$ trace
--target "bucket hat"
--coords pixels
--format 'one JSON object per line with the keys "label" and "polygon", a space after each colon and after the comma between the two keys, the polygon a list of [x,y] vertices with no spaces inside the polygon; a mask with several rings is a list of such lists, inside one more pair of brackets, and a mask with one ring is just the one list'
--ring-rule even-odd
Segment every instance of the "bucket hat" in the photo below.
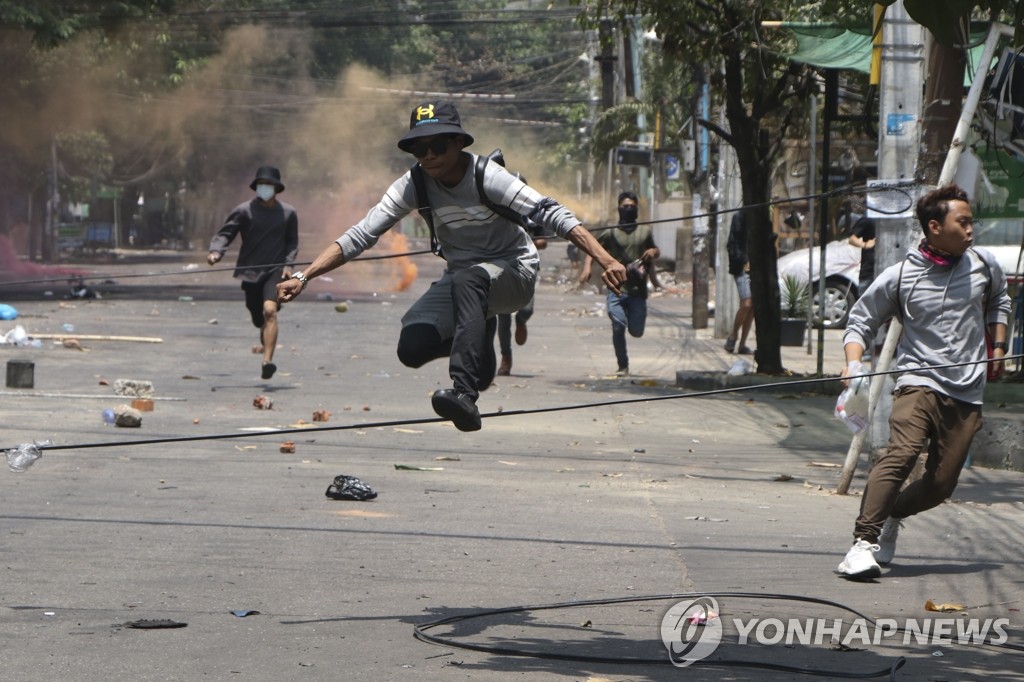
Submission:
{"label": "bucket hat", "polygon": [[284,192],[285,188],[281,181],[280,171],[276,167],[268,166],[261,166],[257,171],[254,179],[250,184],[250,189],[255,190],[257,185],[260,181],[274,183],[276,193]]}
{"label": "bucket hat", "polygon": [[475,139],[461,127],[460,115],[452,103],[444,100],[438,100],[433,102],[423,103],[414,108],[410,116],[409,131],[398,141],[398,146],[402,151],[409,152],[415,139],[430,136],[448,134],[460,134],[465,136],[465,146],[471,145]]}

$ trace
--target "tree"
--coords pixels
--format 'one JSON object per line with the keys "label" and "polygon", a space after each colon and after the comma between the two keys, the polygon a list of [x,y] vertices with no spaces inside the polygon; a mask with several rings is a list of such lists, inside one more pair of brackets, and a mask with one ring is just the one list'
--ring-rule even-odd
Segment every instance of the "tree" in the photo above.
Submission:
{"label": "tree", "polygon": [[777,254],[770,209],[772,168],[784,142],[803,118],[806,96],[816,88],[814,74],[805,66],[788,61],[781,55],[789,38],[784,30],[765,29],[760,22],[770,19],[803,20],[836,16],[843,6],[838,0],[813,3],[791,0],[773,2],[769,11],[765,3],[742,0],[576,0],[583,8],[582,21],[594,24],[611,14],[621,21],[630,15],[646,16],[662,38],[665,57],[689,64],[692,73],[703,67],[711,84],[723,101],[728,130],[707,119],[699,122],[735,149],[741,175],[742,199],[748,226],[748,248],[757,337],[757,372],[772,374],[783,373],[780,348],[780,298],[777,273]]}

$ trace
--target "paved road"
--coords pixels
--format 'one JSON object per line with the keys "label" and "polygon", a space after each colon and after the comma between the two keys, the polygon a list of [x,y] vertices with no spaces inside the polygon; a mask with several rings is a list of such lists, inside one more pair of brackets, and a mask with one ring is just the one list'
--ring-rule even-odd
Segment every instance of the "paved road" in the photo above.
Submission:
{"label": "paved road", "polygon": [[[899,655],[909,659],[895,680],[1024,679],[1024,653],[1003,648],[850,641],[853,651],[831,651],[829,635],[817,644],[737,644],[736,619],[856,619],[845,607],[874,618],[924,619],[926,601],[964,603],[973,618],[1007,618],[1010,643],[1020,647],[1024,591],[1021,474],[976,468],[965,472],[954,501],[907,523],[894,564],[875,584],[848,583],[830,573],[846,549],[860,497],[833,495],[840,465],[850,439],[831,413],[833,399],[780,386],[723,396],[623,403],[632,399],[680,395],[673,378],[678,369],[723,370],[732,363],[707,330],[692,330],[686,295],[654,297],[647,335],[630,343],[634,377],[613,379],[614,359],[600,297],[542,286],[527,346],[517,349],[513,373],[483,395],[484,429],[467,435],[433,419],[428,394],[448,382],[443,362],[413,370],[399,366],[394,353],[400,316],[429,280],[429,264],[408,293],[372,292],[387,273],[359,273],[355,266],[331,283],[318,283],[283,311],[278,376],[262,382],[251,328],[235,285],[204,273],[108,285],[103,300],[65,302],[28,296],[17,302],[21,323],[32,332],[58,334],[69,323],[78,334],[160,337],[163,343],[83,341],[84,352],[47,343],[39,350],[0,348],[0,359],[32,358],[36,388],[0,394],[1,447],[48,438],[56,446],[23,475],[0,471],[0,636],[4,680],[774,680],[835,678],[770,670],[771,665],[861,674],[887,670]],[[660,633],[663,615],[684,595],[714,596],[726,627],[724,643],[703,662],[684,671],[669,665]],[[153,381],[157,400],[138,430],[104,425],[101,412],[122,402],[110,385],[119,377]],[[493,609],[556,604],[561,608],[513,610],[427,630],[465,644],[540,654],[519,656],[424,643],[412,637],[416,624]],[[322,494],[335,475],[354,474],[380,493],[372,502],[333,502]],[[814,356],[787,348],[784,361],[794,371],[814,371]],[[330,421],[286,435],[253,430],[305,426],[317,409],[331,412]],[[160,619],[188,624],[180,629],[142,630],[125,627],[132,621]],[[258,395],[271,397],[273,410],[253,408]],[[723,660],[754,662],[761,667],[724,667]],[[296,442],[294,455],[279,451],[283,440]],[[347,313],[334,312],[339,299],[352,301]],[[585,660],[593,657],[642,661],[610,663]]]}

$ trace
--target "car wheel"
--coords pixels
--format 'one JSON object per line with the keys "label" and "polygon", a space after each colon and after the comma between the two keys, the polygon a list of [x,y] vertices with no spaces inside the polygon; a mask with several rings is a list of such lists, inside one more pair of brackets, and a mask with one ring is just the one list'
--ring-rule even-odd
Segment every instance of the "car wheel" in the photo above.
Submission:
{"label": "car wheel", "polygon": [[826,329],[845,327],[849,317],[849,313],[857,297],[856,286],[845,280],[836,278],[826,280],[824,309],[823,314],[820,309],[819,300],[818,285],[814,287],[815,324]]}

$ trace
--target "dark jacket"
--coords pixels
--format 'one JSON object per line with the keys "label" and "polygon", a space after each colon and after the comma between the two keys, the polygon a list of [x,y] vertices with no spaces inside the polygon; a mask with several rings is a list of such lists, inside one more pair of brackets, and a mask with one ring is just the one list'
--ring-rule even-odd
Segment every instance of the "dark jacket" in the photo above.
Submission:
{"label": "dark jacket", "polygon": [[747,246],[747,230],[742,210],[734,213],[731,221],[729,234],[727,242],[728,266],[729,275],[737,275],[742,274],[748,261],[746,252]]}

